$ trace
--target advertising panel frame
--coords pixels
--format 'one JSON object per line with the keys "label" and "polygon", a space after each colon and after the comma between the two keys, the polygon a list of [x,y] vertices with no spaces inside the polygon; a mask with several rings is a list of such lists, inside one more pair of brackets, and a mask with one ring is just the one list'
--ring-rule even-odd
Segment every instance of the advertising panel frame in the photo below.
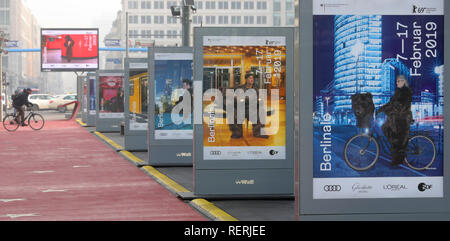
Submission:
{"label": "advertising panel frame", "polygon": [[111,74],[115,76],[121,76],[124,82],[124,70],[100,70],[96,72],[96,131],[101,132],[120,132],[120,126],[124,119],[124,112],[118,112],[118,117],[114,117],[102,118],[100,111],[100,77],[105,76],[110,76]]}
{"label": "advertising panel frame", "polygon": [[96,126],[96,112],[97,114],[96,107],[97,100],[96,93],[96,87],[98,84],[97,74],[94,72],[89,72],[86,77],[88,82],[87,87],[88,98],[87,113],[87,118],[86,122],[85,122],[87,126]]}
{"label": "advertising panel frame", "polygon": [[[299,124],[296,130],[297,139],[296,144],[298,151],[296,158],[296,214],[298,220],[420,220],[450,220],[450,199],[448,192],[450,185],[450,169],[447,160],[450,153],[444,151],[443,177],[443,190],[444,194],[442,198],[394,198],[390,197],[346,199],[313,199],[313,173],[314,167],[313,148],[313,118],[313,108],[314,60],[314,51],[313,28],[313,14],[313,2],[321,1],[300,0],[299,14],[301,23],[299,29],[299,50],[300,54],[298,59],[300,82],[296,90],[298,94],[296,100],[296,107],[299,111]],[[444,4],[444,26],[450,25],[450,4]],[[448,99],[444,99],[444,125],[449,122],[449,107],[450,103]],[[445,141],[450,137],[448,132],[444,131],[443,150],[449,150],[449,143]],[[444,46],[444,59],[450,59],[450,47]],[[450,36],[449,31],[444,31],[444,45],[449,44]],[[444,70],[444,79],[448,81],[450,72],[448,68]],[[444,95],[450,91],[449,86],[444,85]],[[339,1],[326,3],[339,5]],[[331,182],[329,186],[335,186]]]}
{"label": "advertising panel frame", "polygon": [[[294,84],[294,28],[284,27],[275,28],[271,27],[258,28],[246,27],[209,27],[199,28],[195,27],[194,32],[194,96],[203,96],[203,98],[194,99],[194,195],[209,197],[225,197],[240,198],[244,197],[273,198],[292,198],[294,194],[294,133],[294,115],[293,111],[294,105],[294,94],[293,90]],[[204,40],[210,36],[217,39],[224,37],[232,42],[234,47],[239,45],[250,48],[250,46],[242,42],[242,38],[253,41],[261,41],[265,44],[255,42],[255,46],[268,46],[266,41],[275,38],[280,38],[285,43],[276,46],[282,46],[286,48],[285,59],[285,110],[285,143],[284,158],[278,159],[266,159],[262,158],[257,160],[247,159],[217,159],[205,160],[204,153],[204,111],[203,90],[205,81],[203,80],[204,68]],[[263,53],[265,59],[268,53]]]}
{"label": "advertising panel frame", "polygon": [[155,81],[156,77],[155,68],[155,54],[166,54],[173,55],[171,54],[193,55],[193,49],[190,47],[153,47],[148,49],[148,71],[149,75],[148,96],[148,132],[147,136],[148,156],[148,164],[154,166],[193,166],[193,143],[192,139],[156,139],[155,136],[155,91],[156,85]]}
{"label": "advertising panel frame", "polygon": [[[130,70],[145,70],[147,73],[147,84],[148,82],[148,58],[126,58],[125,61],[124,93],[125,99],[124,103],[125,119],[124,142],[125,146],[123,147],[127,150],[136,151],[140,151],[147,150],[147,137],[148,125],[146,121],[146,124],[142,123],[143,129],[140,128],[133,130],[131,126],[130,105],[130,88],[131,84],[130,79]],[[148,89],[147,94],[148,96]],[[147,116],[148,119],[148,113]]]}
{"label": "advertising panel frame", "polygon": [[[100,52],[99,39],[99,28],[41,28],[40,31],[41,43],[40,60],[40,64],[41,72],[72,72],[81,71],[85,72],[90,71],[95,71],[99,70],[100,57],[99,50]],[[43,65],[42,61],[43,57],[43,52],[42,48],[43,44],[42,39],[43,41],[43,31],[96,31],[97,35],[97,41],[96,46],[97,50],[96,65],[98,67],[92,68],[83,68],[79,67],[77,68],[73,67],[67,68],[44,68]],[[81,62],[80,65],[82,64]]]}
{"label": "advertising panel frame", "polygon": [[88,112],[87,107],[88,100],[87,97],[88,90],[87,88],[88,80],[86,75],[80,76],[81,78],[82,86],[81,93],[82,97],[81,95],[81,119],[83,123],[86,123],[87,121]]}

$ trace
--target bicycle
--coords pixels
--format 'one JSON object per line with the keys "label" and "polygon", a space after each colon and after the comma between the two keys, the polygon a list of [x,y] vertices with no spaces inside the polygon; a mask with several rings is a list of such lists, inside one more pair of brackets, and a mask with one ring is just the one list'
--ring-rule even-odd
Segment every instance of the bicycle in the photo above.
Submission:
{"label": "bicycle", "polygon": [[[28,122],[28,126],[29,126],[34,130],[38,130],[42,129],[45,123],[43,116],[37,113],[34,113],[32,109],[24,118],[24,123]],[[18,119],[18,114],[17,112],[13,114],[8,114],[4,117],[3,122],[3,126],[7,131],[12,132],[17,130],[21,124]]]}
{"label": "bicycle", "polygon": [[[379,158],[380,154],[380,149],[386,154],[390,156],[389,148],[389,143],[386,137],[382,133],[381,128],[376,124],[374,124],[371,129],[365,133],[356,134],[347,141],[344,148],[344,159],[348,166],[357,171],[364,171],[373,167]],[[404,162],[407,166],[415,170],[421,171],[426,170],[432,165],[436,157],[436,149],[435,145],[430,137],[421,134],[417,131],[413,132],[410,132],[410,136],[408,139],[408,143],[406,155]]]}

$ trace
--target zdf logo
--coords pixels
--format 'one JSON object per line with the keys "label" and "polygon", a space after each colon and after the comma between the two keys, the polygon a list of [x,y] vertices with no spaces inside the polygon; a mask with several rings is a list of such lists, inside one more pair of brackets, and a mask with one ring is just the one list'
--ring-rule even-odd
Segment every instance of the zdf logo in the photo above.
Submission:
{"label": "zdf logo", "polygon": [[418,190],[422,192],[426,191],[427,190],[432,188],[432,185],[428,185],[424,183],[420,183],[418,186]]}

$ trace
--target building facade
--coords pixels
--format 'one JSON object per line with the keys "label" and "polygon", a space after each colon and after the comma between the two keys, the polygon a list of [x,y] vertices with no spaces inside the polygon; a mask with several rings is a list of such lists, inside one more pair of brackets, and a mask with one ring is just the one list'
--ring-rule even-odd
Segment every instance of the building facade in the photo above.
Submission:
{"label": "building facade", "polygon": [[[127,32],[128,36],[128,43],[129,47],[140,47],[141,44],[146,44],[153,43],[157,46],[182,46],[182,26],[180,17],[173,17],[170,8],[172,6],[181,6],[183,2],[175,0],[122,0],[122,9],[118,12],[116,20],[113,22],[111,30],[106,38],[113,39],[120,39],[121,44],[120,47],[125,47],[126,38],[125,33]],[[195,10],[190,11],[191,28],[203,26],[204,27],[228,27],[232,26],[247,27],[295,26],[295,11],[294,0],[194,0],[194,6]],[[111,69],[118,67],[122,64],[118,59],[123,58],[123,53],[117,53],[109,52],[104,54],[102,68]],[[129,57],[147,57],[142,53],[130,52]],[[191,29],[191,38],[190,43],[192,43],[193,33]]]}

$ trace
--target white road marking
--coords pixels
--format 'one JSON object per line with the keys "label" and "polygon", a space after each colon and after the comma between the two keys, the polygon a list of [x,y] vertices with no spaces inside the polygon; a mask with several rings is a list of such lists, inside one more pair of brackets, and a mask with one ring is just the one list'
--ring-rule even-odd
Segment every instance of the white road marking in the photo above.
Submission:
{"label": "white road marking", "polygon": [[0,199],[0,202],[8,203],[9,202],[19,201],[23,201],[26,199],[18,198],[16,199]]}
{"label": "white road marking", "polygon": [[34,171],[31,173],[39,174],[48,173],[52,173],[55,171],[51,170],[45,170],[41,171]]}
{"label": "white road marking", "polygon": [[8,217],[12,219],[16,218],[25,217],[29,217],[38,216],[37,214],[33,213],[29,214],[8,214],[0,216],[2,217]]}
{"label": "white road marking", "polygon": [[77,165],[73,166],[73,168],[87,168],[92,166],[89,165]]}
{"label": "white road marking", "polygon": [[48,189],[46,190],[40,191],[44,193],[55,192],[64,192],[67,190],[60,190],[52,189]]}

